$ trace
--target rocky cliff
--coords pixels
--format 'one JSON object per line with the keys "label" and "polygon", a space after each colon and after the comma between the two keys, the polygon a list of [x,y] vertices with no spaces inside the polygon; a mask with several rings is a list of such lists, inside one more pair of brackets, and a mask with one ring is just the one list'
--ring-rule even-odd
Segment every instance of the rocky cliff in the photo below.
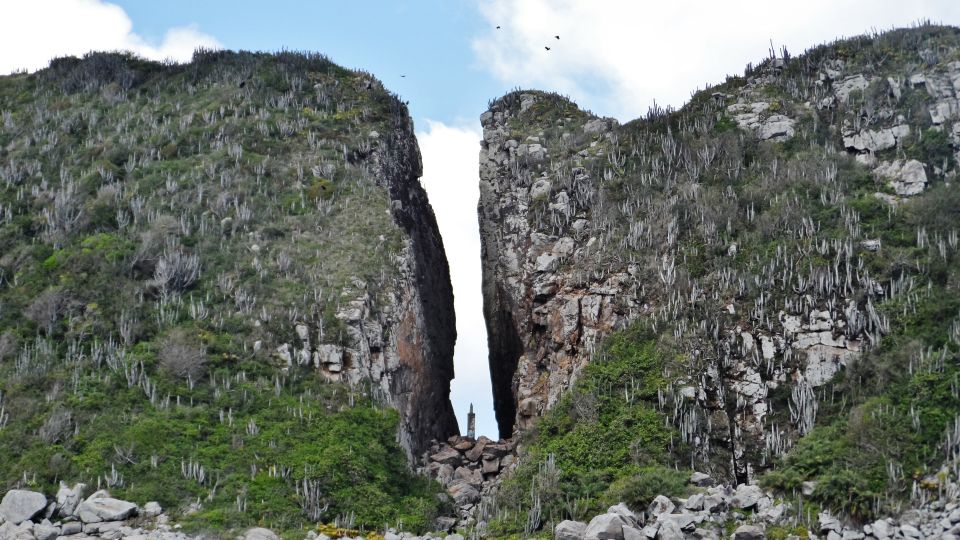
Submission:
{"label": "rocky cliff", "polygon": [[[663,367],[664,383],[654,404],[676,431],[669,444],[681,463],[732,481],[747,482],[771,467],[820,424],[859,422],[870,415],[914,419],[915,433],[925,432],[927,453],[939,445],[958,405],[952,397],[940,407],[921,395],[888,398],[892,385],[923,373],[951,377],[960,340],[957,328],[957,150],[960,146],[960,33],[954,28],[923,26],[823,45],[794,58],[785,49],[718,86],[698,93],[680,111],[654,109],[644,118],[621,125],[614,119],[595,117],[559,95],[519,90],[496,100],[482,116],[479,213],[483,255],[483,288],[496,412],[502,437],[527,432],[569,392],[611,333],[640,325],[652,332],[661,350],[677,352]],[[895,468],[889,474],[900,493],[911,477]],[[613,386],[630,401],[630,380]],[[880,399],[893,408],[884,413],[872,399]],[[585,395],[605,400],[602,388]],[[921,407],[936,407],[936,414],[920,414]],[[882,469],[888,458],[873,456]]]}
{"label": "rocky cliff", "polygon": [[[456,326],[449,273],[434,215],[419,181],[421,160],[407,108],[370,74],[343,69],[320,55],[199,52],[188,65],[163,65],[116,53],[54,60],[48,69],[0,78],[0,447],[7,458],[0,467],[0,484],[48,486],[63,478],[108,487],[136,499],[146,495],[172,507],[205,494],[207,508],[240,524],[254,515],[292,527],[291,512],[313,521],[349,514],[369,523],[424,518],[437,504],[429,485],[409,478],[407,459],[458,432],[449,397]],[[275,497],[300,500],[300,508],[276,504]]]}

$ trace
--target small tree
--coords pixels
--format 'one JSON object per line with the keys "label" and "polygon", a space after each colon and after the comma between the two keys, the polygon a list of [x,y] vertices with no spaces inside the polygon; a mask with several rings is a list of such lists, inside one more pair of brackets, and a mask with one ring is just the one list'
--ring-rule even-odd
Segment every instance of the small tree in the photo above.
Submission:
{"label": "small tree", "polygon": [[174,329],[162,341],[158,357],[160,365],[164,370],[176,377],[186,379],[196,379],[202,375],[207,363],[207,358],[204,350],[199,342],[182,329]]}
{"label": "small tree", "polygon": [[25,316],[30,320],[40,326],[48,337],[52,335],[58,321],[66,310],[68,305],[68,299],[65,293],[59,290],[47,290],[38,296],[25,311]]}
{"label": "small tree", "polygon": [[164,254],[159,260],[155,269],[153,282],[160,290],[164,297],[174,293],[178,294],[189,287],[198,279],[200,272],[200,263],[198,255],[188,254],[178,250]]}
{"label": "small tree", "polygon": [[7,331],[0,335],[0,361],[12,356],[17,350],[17,340],[15,335],[11,331]]}

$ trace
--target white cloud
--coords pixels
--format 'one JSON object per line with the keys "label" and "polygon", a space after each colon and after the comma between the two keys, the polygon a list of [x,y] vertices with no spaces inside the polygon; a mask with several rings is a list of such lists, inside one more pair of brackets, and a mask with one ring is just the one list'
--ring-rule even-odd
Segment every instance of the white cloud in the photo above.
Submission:
{"label": "white cloud", "polygon": [[99,0],[5,0],[0,7],[0,75],[23,69],[32,71],[45,67],[51,58],[67,55],[82,55],[92,50],[102,51],[127,50],[153,60],[188,61],[196,47],[219,48],[221,44],[213,37],[201,32],[194,26],[169,28],[160,44],[152,44],[132,31],[132,22],[122,7]]}
{"label": "white cloud", "polygon": [[765,57],[771,41],[778,50],[783,44],[795,55],[810,47],[839,37],[857,35],[870,30],[906,26],[924,18],[947,24],[960,24],[960,3],[955,0],[810,0],[801,3],[773,2],[766,0],[681,0],[661,1],[637,0],[480,0],[479,8],[491,28],[472,43],[479,63],[509,85],[557,91],[569,95],[583,107],[624,120],[642,116],[655,99],[658,104],[679,106],[688,100],[693,90],[722,82],[727,74],[742,73],[747,62],[755,62]]}
{"label": "white cloud", "polygon": [[493,411],[491,385],[488,367],[486,331],[482,313],[480,243],[477,215],[477,204],[479,197],[478,157],[481,134],[478,128],[455,127],[439,122],[427,120],[427,129],[417,133],[424,166],[422,181],[437,218],[450,268],[455,298],[458,336],[455,354],[455,379],[452,384],[451,395],[461,430],[465,434],[467,429],[466,416],[469,404],[473,403],[477,416],[477,434],[497,439],[497,426]]}

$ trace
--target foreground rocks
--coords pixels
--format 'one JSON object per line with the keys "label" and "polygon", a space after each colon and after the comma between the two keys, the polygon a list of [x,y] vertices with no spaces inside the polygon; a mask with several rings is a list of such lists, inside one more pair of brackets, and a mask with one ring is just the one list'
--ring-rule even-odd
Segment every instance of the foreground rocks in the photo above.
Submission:
{"label": "foreground rocks", "polygon": [[[67,485],[62,483],[56,496],[51,501],[42,493],[29,490],[12,490],[6,493],[0,503],[0,540],[209,540],[209,533],[192,536],[179,530],[181,526],[174,523],[157,502],[151,501],[141,506],[135,503],[111,497],[107,490],[99,490],[84,498],[85,484]],[[460,534],[447,534],[418,536],[390,528],[383,536],[387,540],[465,540]],[[276,531],[261,527],[254,527],[231,534],[235,540],[281,540]],[[309,529],[303,533],[304,540],[332,540],[329,536]],[[440,518],[437,523],[438,529],[446,531],[453,528],[457,520]],[[359,531],[346,531],[349,535],[341,538],[352,540],[366,540],[366,536]],[[230,531],[217,531],[214,537],[219,538]]]}
{"label": "foreground rocks", "polygon": [[10,490],[0,502],[0,519],[10,522],[17,525],[32,518],[47,507],[46,497],[42,494],[34,492],[22,490]]}
{"label": "foreground rocks", "polygon": [[[726,537],[735,540],[766,540],[768,526],[778,526],[777,534],[796,526],[798,521],[784,504],[757,486],[742,484],[738,486],[714,486],[701,490],[687,498],[671,499],[662,495],[657,496],[645,511],[634,511],[622,503],[609,508],[605,513],[593,517],[588,523],[568,520],[557,523],[553,530],[555,540],[718,540]],[[889,517],[858,525],[847,523],[827,512],[820,513],[814,522],[806,525],[810,539],[842,540],[933,539],[955,540],[960,537],[960,500],[938,500],[904,512],[895,518]],[[707,483],[707,476],[696,472],[690,480],[693,485]],[[796,540],[801,538],[795,535],[787,537]]]}
{"label": "foreground rocks", "polygon": [[170,520],[157,502],[149,502],[141,509],[137,504],[110,497],[108,491],[100,490],[83,499],[84,483],[71,486],[62,483],[54,500],[49,500],[43,493],[27,490],[9,490],[0,503],[0,540],[85,540],[98,539],[115,540],[119,539],[142,540],[190,540],[189,536],[176,530],[180,526],[170,524]]}

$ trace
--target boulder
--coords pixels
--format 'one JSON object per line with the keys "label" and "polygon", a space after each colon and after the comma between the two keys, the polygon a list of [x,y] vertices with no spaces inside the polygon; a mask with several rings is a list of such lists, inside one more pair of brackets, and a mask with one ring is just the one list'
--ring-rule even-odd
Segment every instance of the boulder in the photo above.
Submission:
{"label": "boulder", "polygon": [[9,490],[0,502],[0,519],[16,525],[28,520],[37,515],[47,507],[47,501],[45,496],[41,493],[24,490]]}
{"label": "boulder", "polygon": [[608,131],[614,126],[619,125],[619,124],[615,119],[609,118],[596,118],[584,123],[583,130],[586,134],[595,135]]}
{"label": "boulder", "polygon": [[480,495],[479,491],[467,482],[460,481],[454,483],[447,488],[447,492],[454,500],[458,506],[462,506],[476,503],[480,500]]}
{"label": "boulder", "polygon": [[783,141],[792,137],[795,133],[794,125],[796,121],[784,115],[772,115],[763,121],[757,129],[757,135],[760,140],[766,140]]}
{"label": "boulder", "polygon": [[87,523],[97,523],[105,521],[122,521],[135,514],[138,508],[136,504],[129,502],[107,497],[102,498],[88,499],[81,503],[77,509],[77,514],[82,522]]}
{"label": "boulder", "polygon": [[71,522],[67,522],[62,524],[61,529],[61,535],[65,536],[69,536],[81,533],[83,528],[80,522],[73,521]]}
{"label": "boulder", "polygon": [[530,195],[531,199],[537,199],[549,197],[551,190],[551,182],[546,178],[540,178],[533,183],[530,188]]}
{"label": "boulder", "polygon": [[842,531],[842,526],[838,519],[834,517],[828,512],[822,512],[818,514],[818,520],[820,531],[821,533],[829,531],[838,532]]}
{"label": "boulder", "polygon": [[685,540],[685,535],[675,520],[665,520],[660,525],[657,535],[658,540]]}
{"label": "boulder", "polygon": [[658,516],[658,522],[665,523],[668,521],[675,523],[678,529],[685,532],[692,532],[696,527],[697,522],[699,521],[694,514],[684,513],[679,514],[662,514]]}
{"label": "boulder", "polygon": [[584,540],[623,540],[623,526],[634,526],[627,518],[619,514],[611,513],[599,515],[593,518],[587,526],[583,535]]}
{"label": "boulder", "polygon": [[923,538],[923,535],[920,530],[912,525],[908,524],[901,524],[900,531],[903,536],[907,538]]}
{"label": "boulder", "polygon": [[569,520],[565,520],[557,524],[554,530],[554,540],[581,540],[584,536],[588,524],[582,522]]}
{"label": "boulder", "polygon": [[688,498],[684,503],[683,506],[684,509],[694,511],[699,511],[704,509],[704,501],[705,497],[703,493],[696,493]]}
{"label": "boulder", "polygon": [[623,530],[624,540],[649,540],[642,530],[637,528],[628,526],[624,526],[622,530]]}
{"label": "boulder", "polygon": [[15,525],[11,522],[7,521],[0,524],[0,539],[7,540],[35,540],[32,530],[33,524],[27,521],[19,525]]}
{"label": "boulder", "polygon": [[[712,529],[697,528],[689,535],[695,540],[720,540],[716,532]],[[799,537],[788,537],[789,540],[799,540]]]}
{"label": "boulder", "polygon": [[763,492],[758,486],[745,484],[739,484],[730,503],[732,507],[740,509],[748,509],[754,507],[760,500],[763,496]]}
{"label": "boulder", "polygon": [[96,491],[89,496],[86,500],[91,500],[101,498],[111,498],[109,491],[101,489]]}
{"label": "boulder", "polygon": [[702,504],[702,510],[711,513],[718,513],[726,510],[727,504],[723,496],[718,493],[711,493],[704,496]]}
{"label": "boulder", "polygon": [[448,447],[441,450],[441,451],[430,456],[430,460],[437,463],[453,465],[457,465],[462,461],[461,454],[453,448]]}
{"label": "boulder", "polygon": [[243,540],[281,540],[275,533],[268,529],[262,528],[251,528],[243,535]]}
{"label": "boulder", "polygon": [[843,139],[844,146],[849,150],[860,152],[868,152],[873,153],[895,147],[900,140],[908,136],[910,132],[910,125],[902,124],[890,128],[878,130],[863,130],[859,132],[844,134]]}
{"label": "boulder", "polygon": [[469,461],[474,462],[478,461],[481,459],[486,442],[478,440],[470,449],[465,452],[465,456]]}
{"label": "boulder", "polygon": [[444,532],[450,531],[455,527],[457,523],[457,519],[452,517],[443,516],[436,519],[435,524],[436,530]]}
{"label": "boulder", "polygon": [[879,540],[883,540],[892,536],[893,532],[893,528],[888,520],[883,519],[873,522],[870,526],[872,535]]}
{"label": "boulder", "polygon": [[786,512],[786,505],[782,503],[781,504],[773,505],[761,511],[757,514],[759,518],[769,523],[778,523]]}
{"label": "boulder", "polygon": [[916,160],[896,160],[892,162],[883,163],[874,170],[875,174],[888,180],[895,193],[901,196],[910,196],[918,194],[924,191],[928,181],[923,163]]}
{"label": "boulder", "polygon": [[733,535],[733,540],[765,540],[765,532],[763,528],[755,525],[740,525],[735,531]]}
{"label": "boulder", "polygon": [[481,487],[483,481],[481,471],[479,470],[461,466],[456,469],[453,477],[455,481],[462,481],[467,483],[478,489]]}
{"label": "boulder", "polygon": [[473,448],[475,444],[474,440],[464,437],[460,441],[453,445],[454,449],[455,449],[461,452],[464,452]]}
{"label": "boulder", "polygon": [[79,483],[75,484],[71,487],[61,481],[56,497],[59,515],[62,517],[69,517],[73,515],[83,496],[83,492],[87,484]]}
{"label": "boulder", "polygon": [[668,498],[662,495],[657,495],[648,507],[647,512],[651,515],[657,516],[661,514],[670,514],[675,508],[675,504]]}
{"label": "boulder", "polygon": [[55,540],[60,534],[61,529],[51,524],[48,520],[45,520],[41,523],[35,524],[33,527],[33,536],[38,540]]}
{"label": "boulder", "polygon": [[691,484],[700,487],[708,487],[713,485],[714,483],[713,479],[708,475],[704,473],[698,472],[693,472],[689,480]]}
{"label": "boulder", "polygon": [[507,455],[510,450],[505,444],[497,443],[488,443],[484,445],[482,454],[485,459],[490,458],[501,458]]}
{"label": "boulder", "polygon": [[140,513],[144,517],[148,518],[155,517],[159,515],[163,512],[161,505],[155,501],[151,501],[146,503]]}
{"label": "boulder", "polygon": [[643,522],[641,518],[637,516],[634,512],[627,507],[625,503],[621,502],[616,505],[609,507],[607,511],[608,514],[618,514],[625,517],[627,520],[641,526]]}

